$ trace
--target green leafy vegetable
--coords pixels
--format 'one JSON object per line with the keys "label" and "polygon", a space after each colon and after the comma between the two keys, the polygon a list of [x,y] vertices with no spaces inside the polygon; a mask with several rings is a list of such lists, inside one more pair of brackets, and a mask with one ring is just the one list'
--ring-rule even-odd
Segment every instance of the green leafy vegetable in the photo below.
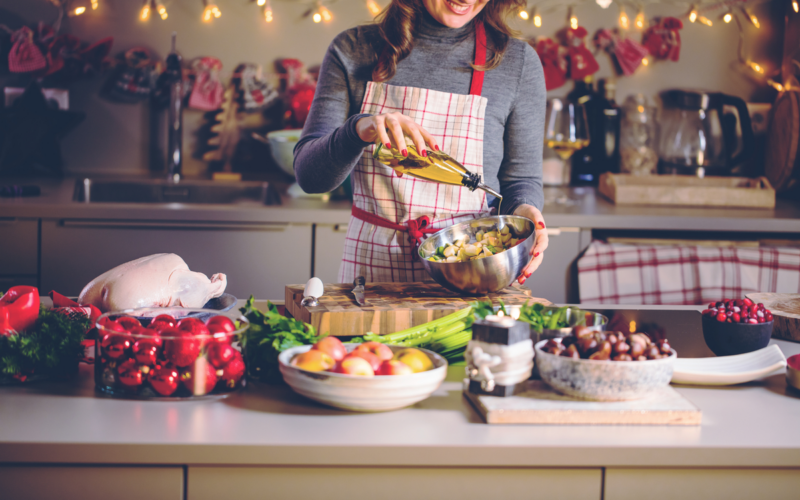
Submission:
{"label": "green leafy vegetable", "polygon": [[0,375],[19,378],[37,374],[68,374],[74,372],[84,352],[81,342],[91,325],[90,319],[84,315],[79,313],[68,315],[48,309],[42,308],[36,322],[31,331],[10,335],[0,335]]}
{"label": "green leafy vegetable", "polygon": [[243,336],[241,341],[245,358],[249,377],[266,382],[277,382],[282,379],[278,364],[278,356],[282,351],[297,346],[313,344],[325,336],[317,334],[314,327],[301,321],[281,315],[274,304],[267,302],[267,310],[262,312],[255,307],[255,300],[252,295],[244,307],[239,310],[250,322],[250,327]]}

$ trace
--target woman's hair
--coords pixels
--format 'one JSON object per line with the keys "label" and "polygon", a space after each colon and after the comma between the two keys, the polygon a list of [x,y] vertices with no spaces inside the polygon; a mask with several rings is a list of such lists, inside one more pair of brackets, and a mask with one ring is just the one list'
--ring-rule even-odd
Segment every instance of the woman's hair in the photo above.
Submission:
{"label": "woman's hair", "polygon": [[[422,0],[391,0],[390,4],[376,19],[381,37],[385,43],[372,74],[373,80],[377,82],[387,81],[395,75],[397,63],[409,55],[413,47],[416,28],[426,8]],[[501,63],[510,38],[517,36],[516,31],[512,30],[506,22],[506,15],[526,6],[525,0],[489,0],[474,20],[485,23],[488,53],[492,55],[483,66],[477,69],[489,70],[495,68]]]}

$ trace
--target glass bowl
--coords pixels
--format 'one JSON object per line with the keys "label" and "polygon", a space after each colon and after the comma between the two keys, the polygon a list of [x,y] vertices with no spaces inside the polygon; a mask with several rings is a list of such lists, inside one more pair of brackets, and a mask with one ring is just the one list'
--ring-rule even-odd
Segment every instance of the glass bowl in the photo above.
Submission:
{"label": "glass bowl", "polygon": [[98,334],[95,343],[95,387],[99,392],[116,397],[137,399],[178,400],[213,399],[226,396],[245,386],[245,362],[241,352],[240,338],[249,326],[249,322],[235,311],[211,312],[207,310],[173,307],[133,309],[109,312],[98,318],[96,325]]}

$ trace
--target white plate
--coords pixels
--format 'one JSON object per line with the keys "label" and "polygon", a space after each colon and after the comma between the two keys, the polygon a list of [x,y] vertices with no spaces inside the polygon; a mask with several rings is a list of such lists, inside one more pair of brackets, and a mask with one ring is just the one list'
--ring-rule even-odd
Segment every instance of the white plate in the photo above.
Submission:
{"label": "white plate", "polygon": [[753,352],[737,355],[706,358],[679,358],[675,360],[672,379],[672,383],[700,385],[731,385],[749,382],[780,371],[784,370],[786,366],[786,358],[778,346],[774,344]]}

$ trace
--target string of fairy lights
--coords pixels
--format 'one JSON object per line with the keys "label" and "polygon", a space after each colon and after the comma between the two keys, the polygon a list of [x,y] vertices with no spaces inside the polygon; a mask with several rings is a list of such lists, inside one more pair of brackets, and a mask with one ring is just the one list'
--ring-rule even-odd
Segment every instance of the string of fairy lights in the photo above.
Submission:
{"label": "string of fairy lights", "polygon": [[[767,71],[766,66],[753,61],[746,56],[744,46],[744,24],[748,23],[757,29],[761,29],[761,24],[751,6],[769,0],[699,0],[693,1],[676,0],[538,0],[532,6],[520,9],[517,15],[521,20],[531,22],[535,28],[543,28],[543,13],[550,13],[565,7],[567,25],[575,29],[580,24],[574,8],[580,3],[595,3],[605,10],[616,4],[619,10],[618,23],[619,29],[624,32],[631,30],[644,31],[652,25],[645,12],[646,4],[661,3],[685,9],[684,14],[675,16],[690,22],[711,27],[717,20],[727,24],[735,22],[739,30],[738,58],[743,67],[756,76],[764,78],[767,84],[780,91],[786,90],[784,85],[774,80],[780,70]],[[336,0],[291,0],[309,5],[304,15],[316,23],[330,23],[333,19],[333,14],[326,4],[331,4]],[[68,16],[79,16],[99,9],[101,0],[50,0],[61,8]],[[165,2],[170,0],[142,0],[139,19],[144,22],[156,17],[166,21],[169,16]],[[214,0],[184,0],[201,2],[202,6],[201,22],[210,23],[222,16],[222,11]],[[271,23],[276,19],[270,0],[246,0],[260,9],[261,15],[266,23]],[[365,0],[365,8],[375,18],[384,8],[375,0]],[[788,0],[794,13],[800,14],[800,0]],[[646,57],[641,61],[644,66],[650,65],[650,58]],[[636,13],[631,20],[630,13]]]}

